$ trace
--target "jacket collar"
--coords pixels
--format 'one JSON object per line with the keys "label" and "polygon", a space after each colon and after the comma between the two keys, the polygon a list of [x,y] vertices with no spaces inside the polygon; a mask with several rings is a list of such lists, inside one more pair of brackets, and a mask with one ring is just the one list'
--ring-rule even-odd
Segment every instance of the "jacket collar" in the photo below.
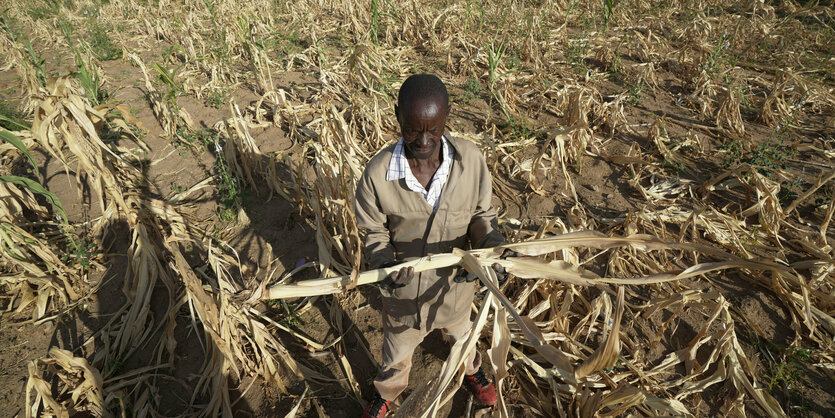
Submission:
{"label": "jacket collar", "polygon": [[440,198],[439,210],[441,209],[445,209],[449,206],[448,199],[452,196],[454,196],[454,191],[463,173],[462,158],[460,150],[460,139],[449,134],[449,132],[445,132],[444,135],[453,149],[453,159],[448,179]]}
{"label": "jacket collar", "polygon": [[460,144],[462,140],[452,135],[448,131],[444,131],[444,136],[448,141],[452,147],[454,151],[454,160],[461,161]]}

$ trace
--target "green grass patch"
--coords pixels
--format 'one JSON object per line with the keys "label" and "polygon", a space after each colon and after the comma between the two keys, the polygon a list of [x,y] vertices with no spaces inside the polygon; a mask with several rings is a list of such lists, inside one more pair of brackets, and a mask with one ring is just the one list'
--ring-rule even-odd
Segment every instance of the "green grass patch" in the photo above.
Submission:
{"label": "green grass patch", "polygon": [[111,25],[101,23],[97,20],[91,20],[88,24],[89,43],[90,47],[96,58],[102,61],[115,60],[122,57],[122,49],[116,46],[110,36],[114,31]]}
{"label": "green grass patch", "polygon": [[217,109],[221,108],[223,106],[228,102],[228,98],[230,93],[227,89],[215,89],[210,91],[206,97],[205,104],[210,107]]}
{"label": "green grass patch", "polygon": [[771,138],[758,144],[750,150],[746,150],[746,146],[738,137],[722,145],[720,149],[725,151],[722,163],[723,168],[728,169],[732,169],[744,163],[750,164],[754,167],[762,174],[768,177],[772,175],[773,171],[779,169],[785,169],[789,160],[794,156],[795,150],[788,146],[784,145],[784,141],[786,134],[786,128],[778,129],[778,134],[776,138]]}
{"label": "green grass patch", "polygon": [[26,10],[26,14],[34,20],[39,20],[50,19],[60,15],[62,5],[66,8],[71,10],[74,9],[74,4],[73,0],[66,0],[62,1],[56,0],[41,0],[34,3],[31,7]]}
{"label": "green grass patch", "polygon": [[540,141],[545,140],[547,136],[546,132],[532,128],[529,124],[524,121],[513,119],[509,119],[503,124],[501,126],[502,131],[506,134],[507,138],[513,141],[518,141],[526,139],[534,138]]}

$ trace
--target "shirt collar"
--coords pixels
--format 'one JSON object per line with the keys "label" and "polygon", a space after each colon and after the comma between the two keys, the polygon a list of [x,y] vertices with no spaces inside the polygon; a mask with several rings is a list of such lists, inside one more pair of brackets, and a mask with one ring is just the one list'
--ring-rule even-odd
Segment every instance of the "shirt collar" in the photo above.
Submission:
{"label": "shirt collar", "polygon": [[[386,175],[386,181],[394,181],[406,178],[406,170],[410,170],[404,151],[404,139],[401,137],[395,146],[392,152],[392,156]],[[455,149],[444,134],[441,139],[442,146],[441,150],[444,160],[441,164],[448,164],[452,161],[448,161],[450,156],[454,155],[453,149]]]}

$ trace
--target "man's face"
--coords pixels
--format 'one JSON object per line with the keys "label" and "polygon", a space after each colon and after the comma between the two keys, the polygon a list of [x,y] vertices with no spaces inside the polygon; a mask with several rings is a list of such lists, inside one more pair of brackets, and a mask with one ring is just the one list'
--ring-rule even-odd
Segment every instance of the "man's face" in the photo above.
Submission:
{"label": "man's face", "polygon": [[404,140],[405,156],[420,159],[426,159],[440,155],[440,144],[449,110],[449,106],[443,98],[414,98],[405,103],[399,108],[395,105],[395,111],[401,130],[401,134]]}

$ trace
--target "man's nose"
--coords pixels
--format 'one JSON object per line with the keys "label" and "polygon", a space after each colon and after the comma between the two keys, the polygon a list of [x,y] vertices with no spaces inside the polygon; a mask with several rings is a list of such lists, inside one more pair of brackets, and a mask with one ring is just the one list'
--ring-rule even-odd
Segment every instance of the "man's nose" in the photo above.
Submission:
{"label": "man's nose", "polygon": [[431,142],[431,134],[428,132],[422,132],[420,133],[419,134],[419,138],[418,138],[421,144],[427,144]]}

